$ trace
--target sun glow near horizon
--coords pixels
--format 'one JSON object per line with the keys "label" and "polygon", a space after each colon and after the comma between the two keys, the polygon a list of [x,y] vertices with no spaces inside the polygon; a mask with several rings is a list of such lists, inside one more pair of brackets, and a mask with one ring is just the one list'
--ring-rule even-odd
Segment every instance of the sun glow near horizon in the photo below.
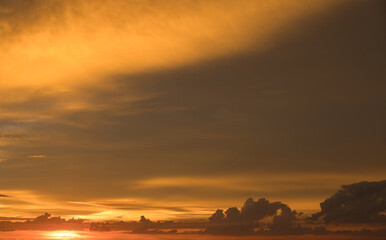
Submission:
{"label": "sun glow near horizon", "polygon": [[74,231],[55,231],[48,233],[46,236],[47,239],[77,239],[81,238],[81,235],[78,233]]}

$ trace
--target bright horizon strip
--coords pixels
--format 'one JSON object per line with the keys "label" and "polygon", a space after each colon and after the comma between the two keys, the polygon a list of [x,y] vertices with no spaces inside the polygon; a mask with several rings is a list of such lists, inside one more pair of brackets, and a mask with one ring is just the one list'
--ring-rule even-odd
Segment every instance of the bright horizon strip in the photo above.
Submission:
{"label": "bright horizon strip", "polygon": [[78,239],[83,238],[80,234],[75,231],[54,231],[46,234],[46,238],[51,239]]}
{"label": "bright horizon strip", "polygon": [[[52,231],[16,231],[14,232],[3,232],[1,236],[0,235],[0,240],[17,239],[29,240],[56,239],[83,239],[94,240],[98,239],[105,240],[116,240],[120,239],[131,240],[136,240],[140,239],[149,240],[160,240],[165,239],[166,236],[169,239],[179,240],[183,239],[188,240],[254,240],[324,240],[330,240],[331,238],[339,240],[368,240],[370,239],[359,236],[329,235],[312,236],[311,239],[309,235],[303,236],[220,236],[200,235],[202,234],[194,235],[185,235],[180,236],[170,235],[155,235],[133,234],[129,234],[122,232],[91,232],[87,231],[81,232],[77,232],[79,235],[73,238],[51,238]],[[382,238],[373,238],[379,240]]]}
{"label": "bright horizon strip", "polygon": [[[0,192],[6,192],[13,197],[6,198],[10,203],[3,202],[0,206],[8,211],[3,211],[2,216],[14,217],[15,216],[22,216],[34,218],[48,211],[50,213],[55,216],[60,216],[67,219],[74,218],[79,218],[98,221],[109,220],[138,220],[140,216],[144,215],[152,220],[163,220],[184,218],[188,217],[183,213],[169,210],[169,207],[176,207],[185,208],[193,213],[198,214],[200,219],[206,219],[212,214],[214,210],[219,208],[224,209],[231,207],[241,207],[246,198],[232,199],[227,199],[220,202],[217,198],[210,201],[203,199],[190,199],[190,202],[179,200],[165,199],[157,201],[157,207],[149,209],[125,210],[120,210],[109,205],[112,204],[123,205],[128,204],[134,206],[138,203],[145,205],[151,206],[154,201],[150,198],[114,198],[92,199],[81,201],[62,201],[54,197],[29,191],[20,191],[0,189]],[[177,177],[149,179],[132,183],[137,187],[129,191],[151,188],[158,188],[178,186],[194,186],[198,187],[211,186],[215,189],[218,189],[217,185],[225,186],[228,189],[236,189],[239,185],[248,190],[255,192],[270,190],[270,193],[262,195],[257,194],[249,196],[256,200],[263,197],[271,201],[280,201],[288,205],[294,210],[301,211],[307,214],[315,213],[320,210],[319,204],[338,189],[340,184],[335,181],[350,183],[359,181],[363,176],[357,175],[350,175],[302,174],[294,176],[288,175],[279,175],[275,176],[276,181],[270,181],[263,173],[259,178],[254,178],[245,176],[203,177],[199,178],[193,177]],[[322,182],[324,188],[331,188],[331,193],[325,196],[307,198],[271,197],[272,193],[279,192],[285,189],[302,190],[306,191],[317,186],[321,187]],[[310,183],[310,185],[304,186],[298,186],[298,178]],[[29,199],[22,204],[18,203],[16,205],[12,204],[12,200],[20,200],[22,199]],[[94,212],[93,214],[81,214],[83,210]],[[383,176],[379,175],[375,179],[382,180]],[[185,207],[193,205],[196,207]],[[50,211],[46,209],[54,209]]]}

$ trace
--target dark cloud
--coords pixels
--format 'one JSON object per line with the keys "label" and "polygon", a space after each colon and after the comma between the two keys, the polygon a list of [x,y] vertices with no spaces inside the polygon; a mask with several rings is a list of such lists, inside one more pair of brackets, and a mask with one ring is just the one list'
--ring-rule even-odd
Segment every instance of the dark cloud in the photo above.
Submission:
{"label": "dark cloud", "polygon": [[257,223],[264,218],[268,216],[272,216],[277,214],[278,210],[280,210],[282,214],[287,214],[291,215],[292,213],[296,215],[296,212],[292,212],[290,208],[287,205],[280,202],[276,202],[270,203],[267,199],[262,198],[255,202],[252,198],[246,199],[246,201],[240,211],[237,207],[231,207],[225,211],[225,216],[222,211],[223,210],[218,210],[209,218],[210,222],[214,223],[225,222],[252,222]]}
{"label": "dark cloud", "polygon": [[1,194],[0,193],[0,197],[11,197],[6,195]]}
{"label": "dark cloud", "polygon": [[241,209],[241,217],[247,221],[258,221],[262,219],[267,216],[272,216],[276,214],[278,210],[281,210],[281,214],[296,214],[296,212],[292,212],[290,208],[287,205],[280,202],[275,202],[271,203],[267,200],[263,198],[255,202],[252,198],[249,198],[244,204],[244,205]]}
{"label": "dark cloud", "polygon": [[333,195],[320,204],[321,210],[320,212],[313,215],[311,219],[322,219],[327,223],[374,223],[379,222],[386,223],[386,180],[382,181],[376,182],[361,182],[348,185],[345,185]]}
{"label": "dark cloud", "polygon": [[[263,198],[255,201],[250,197],[244,204],[240,211],[237,207],[228,208],[224,214],[223,210],[219,209],[209,218],[209,223],[204,233],[223,235],[289,235],[312,234],[322,234],[333,233],[321,224],[304,226],[301,223],[301,215],[294,211],[288,206],[280,202],[270,202]],[[341,190],[340,190],[321,204],[322,211],[313,215],[310,219],[314,220],[319,218],[323,219],[328,223],[382,223],[386,222],[386,180],[379,182],[362,182],[349,185],[343,185]],[[341,234],[364,235],[377,235],[384,236],[386,228],[377,228],[372,230],[359,228],[355,230],[335,231],[335,233]]]}
{"label": "dark cloud", "polygon": [[262,227],[261,222],[264,218],[273,216],[273,222],[268,225],[269,233],[286,234],[297,232],[301,229],[303,233],[304,229],[300,227],[293,228],[294,223],[297,214],[296,211],[292,211],[287,205],[280,202],[270,202],[263,198],[256,201],[249,197],[244,204],[240,211],[236,206],[225,211],[225,216],[222,210],[217,210],[209,219],[211,224],[206,228],[206,232],[212,234],[237,235],[245,235],[256,234],[254,228]]}
{"label": "dark cloud", "polygon": [[84,224],[84,219],[79,219],[81,218],[75,219],[76,218],[66,219],[62,218],[59,216],[53,216],[49,213],[45,213],[33,219],[16,217],[12,218],[8,218],[0,217],[0,231],[26,230],[81,230],[88,226]]}
{"label": "dark cloud", "polygon": [[219,209],[210,217],[209,216],[209,221],[213,223],[220,223],[225,221],[225,216],[223,212],[223,210]]}
{"label": "dark cloud", "polygon": [[8,42],[16,39],[21,33],[30,31],[31,32],[41,30],[42,26],[46,26],[48,22],[53,26],[58,26],[64,19],[64,2],[60,1],[40,1],[32,0],[28,1],[18,0],[0,0],[0,34],[1,38],[0,42]]}

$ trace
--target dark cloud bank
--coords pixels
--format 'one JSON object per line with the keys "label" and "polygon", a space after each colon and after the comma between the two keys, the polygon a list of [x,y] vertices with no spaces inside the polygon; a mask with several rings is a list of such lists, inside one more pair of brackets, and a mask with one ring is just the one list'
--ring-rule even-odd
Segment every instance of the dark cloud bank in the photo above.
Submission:
{"label": "dark cloud bank", "polygon": [[361,182],[348,185],[343,185],[341,190],[337,191],[334,195],[330,197],[320,204],[321,208],[320,212],[312,215],[311,220],[322,219],[327,223],[386,223],[386,179],[385,181],[375,182]]}
{"label": "dark cloud bank", "polygon": [[[285,204],[280,202],[270,202],[263,198],[255,201],[251,198],[248,199],[240,210],[235,207],[230,208],[225,211],[218,209],[209,219],[210,223],[205,232],[211,234],[239,235],[266,234],[280,235],[285,234],[327,234],[329,232],[325,226],[308,227],[309,225],[316,224],[322,220],[326,225],[335,223],[342,224],[366,224],[370,226],[372,224],[382,224],[386,223],[386,180],[378,182],[367,182],[365,181],[344,186],[333,195],[320,204],[321,211],[314,214],[310,217],[305,218]],[[345,233],[368,233],[385,234],[385,229],[373,231],[368,230],[354,231],[342,231]],[[308,220],[308,226],[302,226],[299,220]],[[272,218],[268,223],[262,220]]]}
{"label": "dark cloud bank", "polygon": [[[348,185],[343,185],[341,189],[321,203],[321,211],[309,217],[297,212],[282,202],[274,202],[261,198],[255,201],[251,198],[247,199],[241,208],[231,207],[226,210],[217,209],[206,221],[193,220],[189,221],[152,221],[143,216],[137,221],[126,222],[122,221],[93,222],[80,219],[72,219],[66,220],[59,217],[53,217],[47,213],[32,219],[21,222],[4,221],[0,222],[0,230],[62,230],[74,230],[88,229],[92,231],[111,231],[118,230],[133,233],[161,234],[180,233],[188,233],[222,235],[291,235],[314,234],[345,234],[386,236],[386,229],[384,225],[386,221],[386,180],[378,182],[361,182]],[[344,224],[360,223],[356,230],[332,231],[327,228],[335,223]],[[363,226],[373,227],[369,230]]]}

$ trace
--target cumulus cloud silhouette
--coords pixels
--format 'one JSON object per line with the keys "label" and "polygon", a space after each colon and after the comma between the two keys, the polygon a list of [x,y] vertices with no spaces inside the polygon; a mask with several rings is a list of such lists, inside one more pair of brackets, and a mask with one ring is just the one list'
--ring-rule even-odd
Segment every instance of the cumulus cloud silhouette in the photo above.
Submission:
{"label": "cumulus cloud silhouette", "polygon": [[293,221],[296,220],[297,211],[292,211],[290,207],[283,203],[279,202],[270,202],[264,198],[255,201],[251,198],[248,198],[241,209],[234,207],[227,209],[224,214],[223,210],[219,209],[209,218],[211,225],[206,228],[206,233],[214,234],[237,235],[248,235],[256,233],[255,228],[261,227],[261,221],[266,217],[273,217],[273,222],[268,225],[268,233],[292,233],[305,230],[306,229],[299,226],[297,228],[293,228]]}
{"label": "cumulus cloud silhouette", "polygon": [[280,215],[296,215],[296,211],[292,211],[287,205],[280,202],[275,202],[271,203],[264,198],[262,198],[255,202],[252,198],[246,199],[246,201],[240,211],[237,207],[232,207],[226,210],[224,216],[223,210],[219,209],[209,218],[209,221],[213,223],[230,222],[252,222],[257,223],[265,217],[277,215],[279,209],[280,211]]}
{"label": "cumulus cloud silhouette", "polygon": [[376,182],[367,182],[365,181],[348,185],[342,185],[342,189],[339,190],[333,195],[320,204],[321,211],[312,215],[311,220],[323,219],[327,223],[335,222],[338,223],[365,223],[386,222],[386,180]]}
{"label": "cumulus cloud silhouette", "polygon": [[209,221],[213,223],[220,222],[224,222],[225,218],[225,216],[223,212],[224,211],[220,209],[216,209],[218,210],[210,217],[209,216]]}

